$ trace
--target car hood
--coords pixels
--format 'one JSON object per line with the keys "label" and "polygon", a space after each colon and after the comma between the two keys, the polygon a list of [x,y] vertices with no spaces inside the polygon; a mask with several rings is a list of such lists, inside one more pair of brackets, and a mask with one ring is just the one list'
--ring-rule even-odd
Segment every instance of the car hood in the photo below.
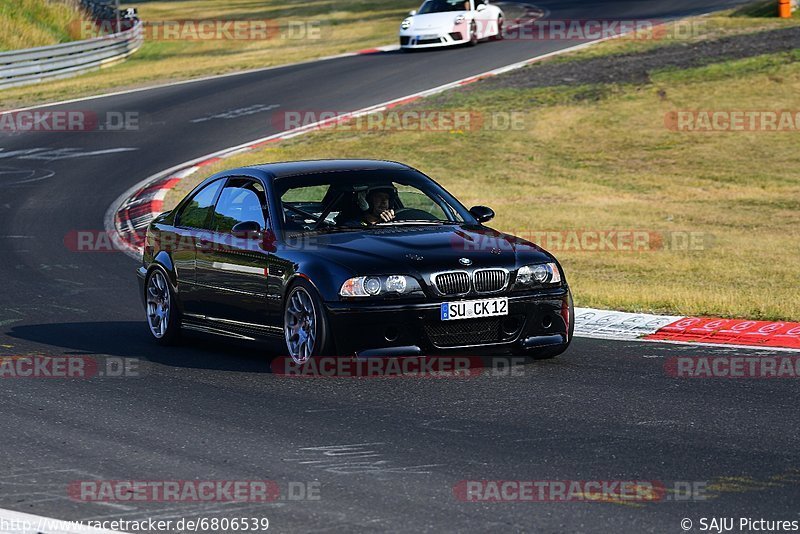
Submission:
{"label": "car hood", "polygon": [[[314,254],[317,258],[334,262],[356,274],[381,274],[392,273],[417,275],[448,270],[500,267],[512,270],[522,265],[553,261],[552,255],[528,241],[481,226],[465,225],[447,225],[443,226],[390,226],[354,232],[339,232],[320,235],[320,247],[315,247]],[[459,261],[464,257],[472,263],[466,267]]]}
{"label": "car hood", "polygon": [[415,31],[420,30],[442,29],[449,30],[453,28],[455,18],[460,15],[466,15],[467,11],[449,11],[451,12],[433,13],[412,16],[413,23],[410,29]]}

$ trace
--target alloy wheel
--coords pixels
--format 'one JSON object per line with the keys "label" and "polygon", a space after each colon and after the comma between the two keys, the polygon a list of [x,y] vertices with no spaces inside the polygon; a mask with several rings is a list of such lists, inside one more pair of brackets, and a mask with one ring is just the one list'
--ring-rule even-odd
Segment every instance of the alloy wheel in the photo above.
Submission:
{"label": "alloy wheel", "polygon": [[170,290],[166,278],[161,271],[156,270],[150,277],[148,282],[146,296],[148,325],[154,337],[158,339],[162,339],[167,335],[171,309],[171,299]]}
{"label": "alloy wheel", "polygon": [[298,286],[291,291],[286,307],[284,318],[284,328],[287,347],[294,362],[299,363],[304,363],[310,358],[314,351],[317,335],[317,320],[313,300],[305,288]]}

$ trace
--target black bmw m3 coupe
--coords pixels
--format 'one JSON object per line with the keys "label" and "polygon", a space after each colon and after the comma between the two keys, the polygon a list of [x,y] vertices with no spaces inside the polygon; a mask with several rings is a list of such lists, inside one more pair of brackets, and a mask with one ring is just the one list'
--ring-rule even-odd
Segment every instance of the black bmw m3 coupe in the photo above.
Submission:
{"label": "black bmw m3 coupe", "polygon": [[285,342],[288,353],[297,364],[319,355],[356,356],[416,356],[437,353],[481,354],[510,353],[548,359],[562,353],[570,344],[574,327],[572,297],[561,266],[553,256],[533,243],[484,226],[495,214],[483,205],[468,209],[428,176],[401,163],[365,160],[319,160],[267,164],[224,171],[205,180],[171,211],[160,215],[149,226],[138,276],[150,332],[159,343],[175,342],[183,328],[245,339],[279,338]]}

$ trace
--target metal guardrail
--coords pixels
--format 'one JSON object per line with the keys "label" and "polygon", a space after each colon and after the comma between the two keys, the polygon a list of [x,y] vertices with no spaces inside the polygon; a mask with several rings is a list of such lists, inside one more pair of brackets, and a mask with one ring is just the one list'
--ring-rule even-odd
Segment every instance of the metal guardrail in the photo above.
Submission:
{"label": "metal guardrail", "polygon": [[144,40],[143,24],[138,20],[131,29],[113,34],[90,39],[49,46],[0,53],[0,89],[36,83],[47,80],[66,78],[100,68],[121,60],[138,50]]}

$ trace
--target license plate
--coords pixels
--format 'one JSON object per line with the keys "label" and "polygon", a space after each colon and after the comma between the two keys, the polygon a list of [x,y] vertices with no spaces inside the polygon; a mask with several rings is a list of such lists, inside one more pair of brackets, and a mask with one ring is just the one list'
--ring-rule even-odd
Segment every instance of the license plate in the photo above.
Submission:
{"label": "license plate", "polygon": [[441,321],[501,316],[508,315],[508,298],[497,298],[495,299],[488,299],[469,301],[450,302],[441,304]]}
{"label": "license plate", "polygon": [[431,34],[429,35],[421,35],[417,38],[420,40],[425,40],[436,39],[440,38],[440,36],[435,34]]}

